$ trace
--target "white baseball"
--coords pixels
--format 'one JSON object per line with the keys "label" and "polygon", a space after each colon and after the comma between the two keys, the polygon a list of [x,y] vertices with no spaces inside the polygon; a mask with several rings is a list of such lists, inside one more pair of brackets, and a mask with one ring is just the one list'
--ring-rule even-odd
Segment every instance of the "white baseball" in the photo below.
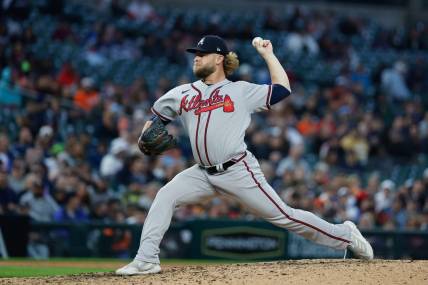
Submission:
{"label": "white baseball", "polygon": [[255,48],[256,44],[258,44],[262,41],[264,40],[260,37],[256,37],[252,40],[252,44]]}

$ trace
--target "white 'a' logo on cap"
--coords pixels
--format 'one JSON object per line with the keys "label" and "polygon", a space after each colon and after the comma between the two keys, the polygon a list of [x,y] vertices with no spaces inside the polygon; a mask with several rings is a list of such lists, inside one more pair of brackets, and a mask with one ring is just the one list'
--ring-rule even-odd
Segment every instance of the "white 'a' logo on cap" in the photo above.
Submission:
{"label": "white 'a' logo on cap", "polygon": [[220,52],[222,50],[218,47],[217,46],[217,51]]}
{"label": "white 'a' logo on cap", "polygon": [[203,38],[198,42],[198,46],[199,46],[203,45],[204,41],[205,38]]}

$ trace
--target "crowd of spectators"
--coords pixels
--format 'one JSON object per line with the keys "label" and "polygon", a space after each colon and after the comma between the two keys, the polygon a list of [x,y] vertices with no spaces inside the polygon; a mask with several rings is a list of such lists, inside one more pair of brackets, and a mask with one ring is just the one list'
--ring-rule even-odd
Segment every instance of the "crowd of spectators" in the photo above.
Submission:
{"label": "crowd of spectators", "polygon": [[[382,27],[372,40],[365,38],[369,23],[358,16],[345,18],[326,12],[296,9],[281,18],[268,10],[261,23],[262,30],[287,32],[274,42],[282,43],[287,53],[315,54],[325,66],[336,60],[346,62],[332,81],[323,85],[308,81],[289,70],[293,92],[291,97],[275,106],[275,111],[255,115],[246,136],[249,150],[259,158],[265,177],[286,203],[293,207],[309,210],[337,224],[350,218],[366,229],[428,229],[428,168],[402,180],[392,176],[392,169],[401,165],[422,165],[428,153],[428,107],[424,97],[428,88],[427,55],[407,60],[401,59],[370,70],[358,60],[359,52],[349,43],[357,36],[372,48],[383,50],[416,50],[428,53],[428,25],[421,23],[400,32]],[[37,58],[31,51],[39,36],[21,19],[31,13],[31,7],[3,7],[0,23],[0,214],[24,214],[39,222],[101,222],[142,224],[157,191],[177,174],[194,163],[187,138],[178,122],[169,125],[170,132],[179,138],[180,147],[157,157],[144,156],[137,149],[136,142],[145,120],[151,118],[150,105],[174,85],[195,80],[185,75],[174,80],[161,77],[154,88],[149,88],[145,77],[138,78],[130,85],[121,85],[111,80],[96,82],[89,74],[83,74],[71,60],[56,68],[52,59]],[[41,18],[50,13],[59,20],[51,36],[51,42],[73,42],[81,46],[81,51],[90,64],[99,65],[112,58],[130,58],[138,61],[147,58],[166,58],[168,62],[181,65],[183,70],[190,69],[189,59],[182,50],[195,42],[201,34],[223,31],[219,13],[213,13],[207,24],[189,23],[193,29],[188,30],[183,16],[168,24],[146,1],[134,0],[121,7],[117,1],[98,1],[99,7],[116,18],[139,23],[157,23],[158,30],[134,38],[121,31],[119,27],[105,22],[84,23],[89,28],[81,35],[72,29],[72,20],[60,17],[65,8],[61,5],[38,11]],[[175,221],[198,218],[235,218],[254,219],[252,215],[234,201],[219,197],[203,204],[181,207],[174,216]],[[249,59],[241,58],[241,67],[232,79],[268,83],[266,72],[257,72]],[[223,33],[233,48],[235,39],[250,39],[259,27],[249,24]]]}

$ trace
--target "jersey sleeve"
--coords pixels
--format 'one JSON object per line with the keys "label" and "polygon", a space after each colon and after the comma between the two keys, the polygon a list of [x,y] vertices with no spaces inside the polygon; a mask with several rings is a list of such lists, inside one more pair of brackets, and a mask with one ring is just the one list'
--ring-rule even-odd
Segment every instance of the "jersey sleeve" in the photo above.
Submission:
{"label": "jersey sleeve", "polygon": [[258,112],[270,109],[270,98],[272,94],[272,86],[265,84],[261,85],[247,82],[245,82],[244,90],[245,100],[250,112]]}
{"label": "jersey sleeve", "polygon": [[155,102],[152,108],[152,112],[163,120],[166,121],[171,121],[175,119],[177,115],[178,105],[178,101],[179,95],[178,97],[176,93],[177,88],[174,88],[163,95]]}

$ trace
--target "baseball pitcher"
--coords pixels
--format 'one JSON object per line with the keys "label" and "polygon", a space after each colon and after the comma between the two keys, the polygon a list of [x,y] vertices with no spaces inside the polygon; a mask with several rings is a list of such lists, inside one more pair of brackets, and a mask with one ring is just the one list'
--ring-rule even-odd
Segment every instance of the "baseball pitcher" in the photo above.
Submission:
{"label": "baseball pitcher", "polygon": [[245,132],[250,123],[252,113],[267,110],[290,95],[291,91],[289,80],[285,71],[273,51],[271,41],[258,38],[253,39],[253,46],[265,61],[271,76],[271,85],[259,85],[243,81],[233,82],[226,79],[239,65],[237,55],[229,50],[224,40],[217,36],[209,35],[202,38],[195,47],[186,50],[194,55],[193,72],[200,80],[173,88],[154,103],[152,110],[154,114],[153,118],[146,123],[138,142],[141,151],[149,155],[155,155],[175,146],[175,139],[165,130],[165,125],[177,118],[181,121],[189,137],[196,164],[180,173],[160,189],[151,207],[143,227],[139,249],[133,261],[115,272],[119,275],[130,275],[159,273],[161,269],[158,255],[160,242],[169,227],[175,209],[183,204],[194,203],[219,194],[225,194],[233,197],[252,212],[271,223],[300,235],[316,243],[337,249],[350,249],[356,257],[369,260],[373,258],[373,251],[371,246],[352,222],[348,221],[342,224],[332,224],[309,212],[288,207],[267,182],[254,155],[248,151],[244,139]]}

